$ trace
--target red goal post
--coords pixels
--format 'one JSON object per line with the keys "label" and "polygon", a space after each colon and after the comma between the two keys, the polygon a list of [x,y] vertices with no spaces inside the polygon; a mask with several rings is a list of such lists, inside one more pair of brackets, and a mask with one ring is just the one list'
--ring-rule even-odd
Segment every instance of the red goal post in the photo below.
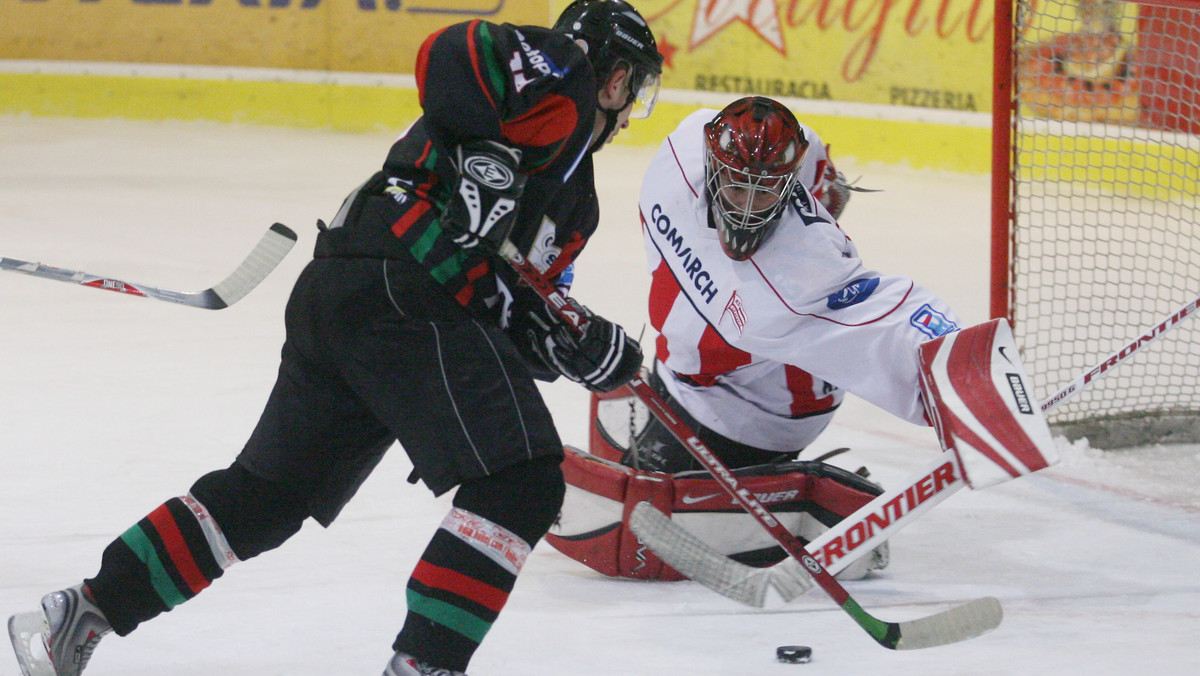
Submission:
{"label": "red goal post", "polygon": [[[991,317],[1008,317],[1039,397],[1046,394],[1145,332],[1200,292],[1200,0],[995,0]],[[1086,436],[1094,447],[1121,447],[1170,442],[1200,442],[1200,322],[1188,322],[1049,417],[1053,428],[1072,439]]]}

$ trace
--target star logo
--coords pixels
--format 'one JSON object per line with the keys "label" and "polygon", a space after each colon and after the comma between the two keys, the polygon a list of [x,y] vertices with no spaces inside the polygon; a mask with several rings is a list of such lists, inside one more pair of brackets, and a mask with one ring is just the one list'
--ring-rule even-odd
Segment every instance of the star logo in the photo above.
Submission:
{"label": "star logo", "polygon": [[691,41],[688,49],[693,50],[734,22],[742,22],[748,25],[754,33],[774,48],[782,55],[787,56],[776,0],[699,0],[694,18]]}
{"label": "star logo", "polygon": [[658,41],[658,51],[663,56],[664,62],[664,67],[668,69],[674,69],[673,60],[673,56],[679,47],[669,41],[668,35],[663,34]]}

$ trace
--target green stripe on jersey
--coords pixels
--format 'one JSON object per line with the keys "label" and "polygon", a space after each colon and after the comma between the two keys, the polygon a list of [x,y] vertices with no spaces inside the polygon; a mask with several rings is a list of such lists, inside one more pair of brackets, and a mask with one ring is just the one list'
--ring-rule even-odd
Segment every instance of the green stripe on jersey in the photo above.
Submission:
{"label": "green stripe on jersey", "polygon": [[468,254],[465,250],[459,249],[445,260],[436,266],[430,271],[431,275],[443,285],[463,271],[463,263]]}
{"label": "green stripe on jersey", "polygon": [[443,232],[437,222],[432,222],[412,245],[409,250],[417,261],[423,263],[437,241],[438,236]]}
{"label": "green stripe on jersey", "polygon": [[[500,64],[493,58],[487,58],[485,61],[489,79],[498,98],[502,100],[506,96],[507,80],[503,70],[500,68]],[[479,31],[482,45],[486,49],[486,53],[491,57],[494,53],[495,44],[486,24],[481,22]]]}

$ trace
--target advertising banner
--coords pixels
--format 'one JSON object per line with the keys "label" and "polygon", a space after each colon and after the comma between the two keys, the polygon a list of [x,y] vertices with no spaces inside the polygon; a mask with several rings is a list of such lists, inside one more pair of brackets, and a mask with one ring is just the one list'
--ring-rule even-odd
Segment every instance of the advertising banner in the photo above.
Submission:
{"label": "advertising banner", "polygon": [[979,112],[991,110],[992,0],[642,0],[635,3],[651,23],[667,61],[664,87],[809,99],[887,104]]}
{"label": "advertising banner", "polygon": [[[634,4],[650,22],[667,60],[663,86],[678,89],[887,104],[969,111],[990,110],[991,0],[636,0]],[[424,35],[448,23],[478,17],[493,21],[546,25],[567,3],[563,0],[117,0],[0,0],[0,58],[259,67],[379,73],[411,73],[416,52]]]}
{"label": "advertising banner", "polygon": [[544,24],[551,19],[550,0],[4,0],[0,0],[0,59],[26,59],[255,67],[399,74],[411,74],[419,45],[430,32],[451,23],[480,17],[497,23]]}

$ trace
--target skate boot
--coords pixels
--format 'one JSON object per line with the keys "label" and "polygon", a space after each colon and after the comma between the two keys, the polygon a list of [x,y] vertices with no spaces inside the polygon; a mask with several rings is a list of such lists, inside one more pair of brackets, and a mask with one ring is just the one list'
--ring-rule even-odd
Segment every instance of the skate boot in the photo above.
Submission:
{"label": "skate boot", "polygon": [[390,661],[387,668],[382,676],[467,676],[465,673],[431,666],[405,653],[397,652]]}
{"label": "skate boot", "polygon": [[80,676],[101,637],[112,630],[103,614],[84,593],[82,584],[64,590],[48,594],[41,599],[42,611],[15,615],[9,619],[9,634],[24,676]]}

